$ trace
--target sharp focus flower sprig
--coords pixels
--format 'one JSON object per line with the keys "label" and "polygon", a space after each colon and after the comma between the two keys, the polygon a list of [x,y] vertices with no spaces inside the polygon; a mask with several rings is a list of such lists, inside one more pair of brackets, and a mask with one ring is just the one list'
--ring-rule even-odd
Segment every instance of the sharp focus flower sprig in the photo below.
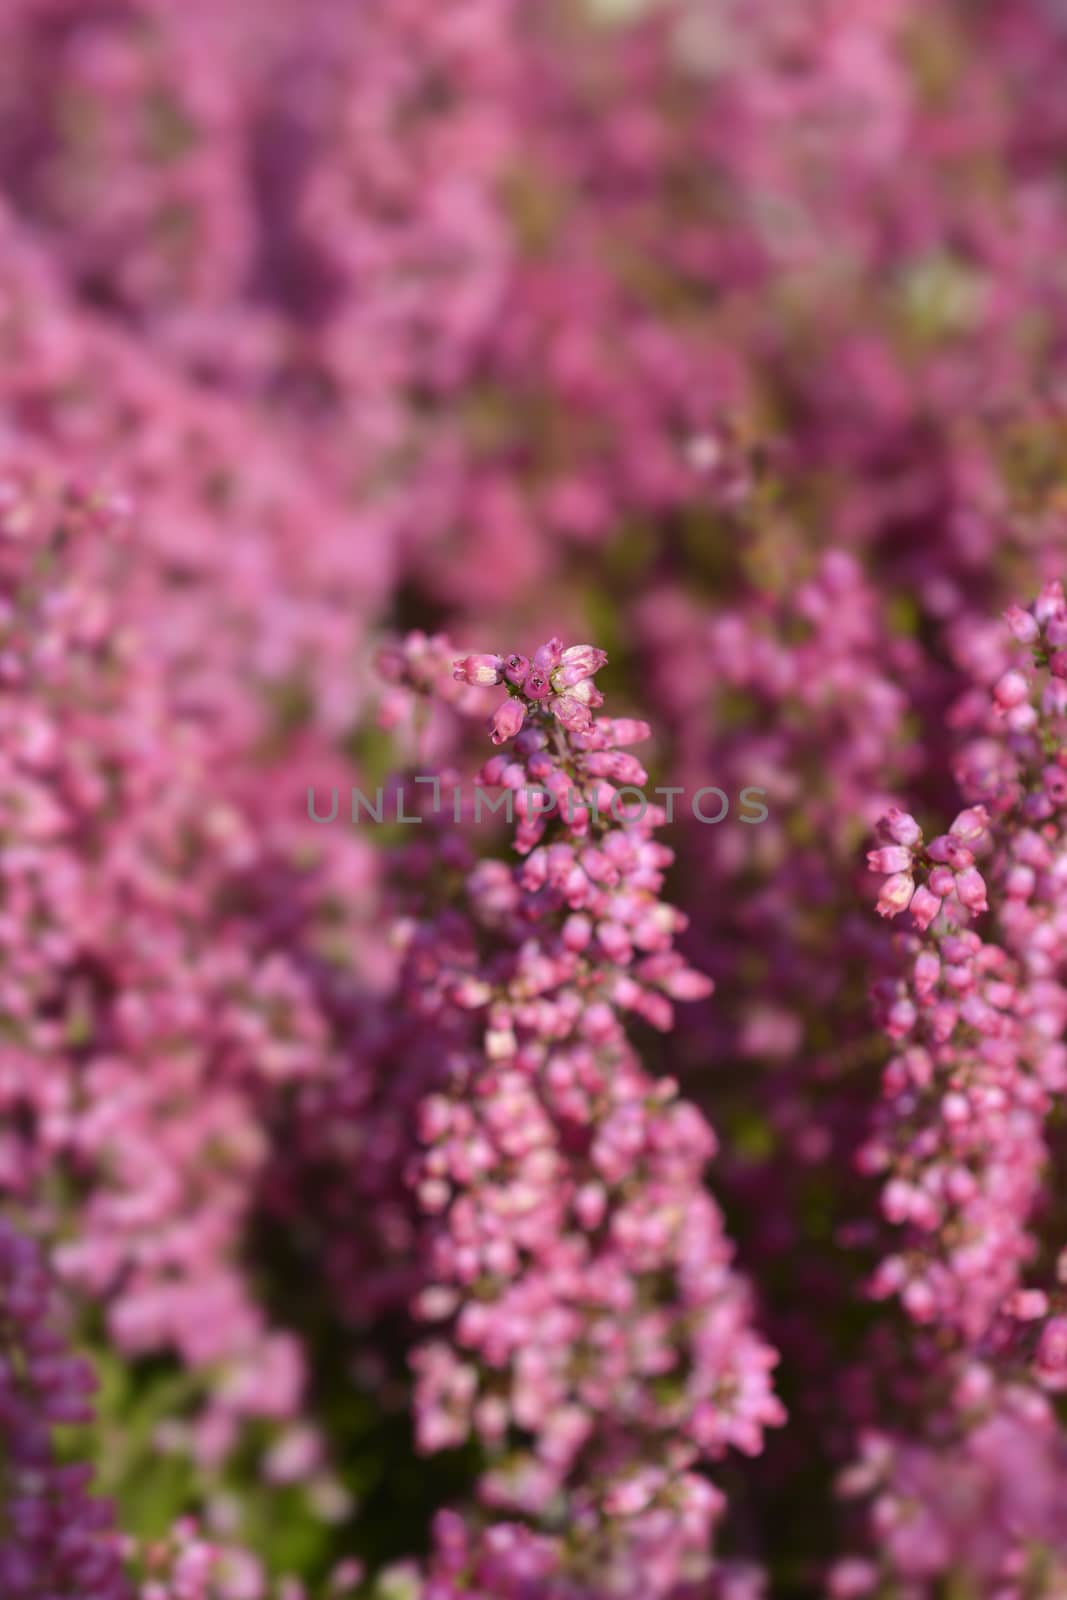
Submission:
{"label": "sharp focus flower sprig", "polygon": [[506,684],[510,696],[499,705],[491,720],[491,738],[498,745],[518,735],[531,712],[540,708],[550,713],[564,728],[573,733],[587,732],[592,726],[592,713],[603,704],[603,697],[592,680],[608,660],[605,651],[586,645],[565,647],[560,639],[554,637],[535,651],[531,659],[516,652],[505,657],[493,654],[470,655],[454,663],[453,676],[458,680],[478,687]]}
{"label": "sharp focus flower sprig", "polygon": [[[493,742],[514,741],[484,767],[480,781],[517,790],[516,859],[471,862],[460,904],[412,927],[404,1009],[439,1024],[442,1056],[438,1087],[424,1099],[418,1118],[423,1151],[411,1174],[425,1222],[426,1272],[416,1311],[436,1332],[415,1351],[417,1435],[425,1451],[479,1439],[487,1460],[461,1566],[491,1564],[502,1594],[535,1554],[547,1595],[668,1595],[684,1573],[707,1567],[709,1534],[723,1499],[695,1470],[732,1447],[758,1453],[764,1428],[783,1418],[768,1379],[776,1357],[751,1329],[748,1292],[734,1271],[719,1212],[701,1181],[716,1141],[700,1113],[680,1099],[676,1083],[647,1075],[624,1031],[627,1012],[668,1030],[674,1001],[706,997],[712,986],[673,947],[686,919],[660,897],[671,851],[653,838],[664,812],[628,803],[622,789],[645,778],[639,762],[619,747],[648,735],[647,723],[592,716],[601,700],[591,681],[605,653],[552,640],[531,656],[467,656],[454,670],[466,683],[509,681],[509,697],[492,720]],[[442,1523],[438,1574],[442,1596],[454,1594],[456,1528]],[[536,1540],[507,1518],[530,1520]],[[551,811],[539,804],[536,788],[553,798]]]}

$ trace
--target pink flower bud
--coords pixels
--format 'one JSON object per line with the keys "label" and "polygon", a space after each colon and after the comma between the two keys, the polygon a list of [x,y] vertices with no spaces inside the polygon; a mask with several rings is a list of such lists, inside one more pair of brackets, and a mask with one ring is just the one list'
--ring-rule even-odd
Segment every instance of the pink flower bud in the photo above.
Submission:
{"label": "pink flower bud", "polygon": [[646,721],[630,718],[602,718],[597,720],[596,727],[598,732],[603,734],[614,746],[627,746],[647,740],[651,734],[651,727]]}
{"label": "pink flower bud", "polygon": [[902,1038],[914,1028],[917,1018],[917,1011],[912,1001],[906,997],[901,997],[890,1007],[886,1020],[886,1032],[893,1040]]}
{"label": "pink flower bud", "polygon": [[1039,1375],[1046,1380],[1061,1380],[1067,1377],[1067,1317],[1054,1317],[1046,1325],[1042,1331],[1037,1350],[1037,1367]]}
{"label": "pink flower bud", "polygon": [[999,679],[993,690],[993,699],[1001,710],[1008,710],[1025,703],[1029,694],[1029,686],[1025,677],[1019,671],[1009,670]]}
{"label": "pink flower bud", "polygon": [[592,717],[587,705],[569,695],[555,697],[552,704],[552,711],[561,724],[570,731],[583,732],[592,726]]}
{"label": "pink flower bud", "polygon": [[967,843],[975,843],[987,833],[989,824],[989,816],[984,806],[978,806],[962,810],[954,820],[949,830],[951,834]]}
{"label": "pink flower bud", "polygon": [[1065,609],[1065,600],[1062,582],[1058,580],[1048,580],[1041,588],[1034,606],[1034,616],[1038,623],[1043,626],[1054,616],[1063,614]]}
{"label": "pink flower bud", "polygon": [[926,1323],[933,1319],[936,1304],[934,1294],[928,1283],[921,1279],[913,1279],[904,1289],[901,1298],[905,1308],[917,1323]]}
{"label": "pink flower bud", "polygon": [[1016,605],[1012,605],[1004,613],[1008,626],[1014,637],[1022,644],[1031,645],[1037,642],[1040,636],[1040,630],[1037,622],[1031,613]]}
{"label": "pink flower bud", "polygon": [[453,676],[456,680],[480,687],[497,685],[503,681],[504,671],[504,662],[500,656],[489,654],[472,654],[453,663]]}
{"label": "pink flower bud", "polygon": [[931,871],[929,879],[929,889],[934,896],[941,899],[951,894],[956,885],[956,878],[951,868],[947,866],[938,866]]}
{"label": "pink flower bud", "polygon": [[592,933],[592,925],[588,917],[575,913],[567,918],[562,931],[562,939],[565,947],[574,952],[580,952],[588,947]]}
{"label": "pink flower bud", "polygon": [[602,1184],[595,1182],[587,1182],[576,1192],[574,1204],[575,1213],[582,1227],[590,1232],[599,1226],[607,1207],[607,1194]]}
{"label": "pink flower bud", "polygon": [[507,682],[516,687],[522,687],[529,671],[530,664],[527,658],[520,654],[512,654],[506,658],[504,665],[504,676]]}
{"label": "pink flower bud", "polygon": [[913,1191],[911,1185],[895,1177],[886,1186],[882,1195],[882,1211],[887,1220],[895,1224],[903,1223],[908,1219],[911,1209]]}
{"label": "pink flower bud", "polygon": [[568,689],[566,697],[574,699],[586,706],[596,708],[603,704],[603,696],[591,679],[586,678],[581,680]]}
{"label": "pink flower bud", "polygon": [[586,677],[593,675],[607,664],[608,656],[604,650],[590,645],[577,645],[563,649],[561,657],[561,665],[566,668],[578,667]]}
{"label": "pink flower bud", "polygon": [[532,666],[548,675],[558,665],[562,657],[563,651],[562,640],[557,637],[553,637],[535,651]]}
{"label": "pink flower bud", "polygon": [[1035,1321],[1046,1315],[1048,1308],[1048,1299],[1043,1291],[1036,1289],[1019,1289],[1009,1296],[1005,1308],[1008,1315],[1019,1321]]}
{"label": "pink flower bud", "polygon": [[559,692],[595,675],[607,662],[606,652],[591,646],[572,646],[563,651],[559,665],[552,672],[552,682],[555,689]]}
{"label": "pink flower bud", "polygon": [[882,818],[879,826],[893,843],[914,847],[921,842],[922,832],[915,818],[908,813],[894,807]]}
{"label": "pink flower bud", "polygon": [[941,910],[942,900],[925,885],[920,885],[916,889],[909,906],[912,917],[920,931],[925,931],[932,923]]}
{"label": "pink flower bud", "polygon": [[[914,971],[915,988],[918,995],[924,996],[932,992],[939,980],[941,968],[940,958],[933,950],[922,950],[916,959]],[[916,901],[922,890],[917,889],[909,909],[914,917]]]}
{"label": "pink flower bud", "polygon": [[988,910],[985,881],[975,867],[968,867],[956,877],[956,893],[961,903],[974,915]]}
{"label": "pink flower bud", "polygon": [[576,664],[563,665],[555,669],[551,675],[552,688],[557,692],[562,692],[580,683],[589,677],[589,673]]}
{"label": "pink flower bud", "polygon": [[515,736],[521,729],[525,716],[524,709],[518,700],[510,696],[497,707],[490,722],[491,739],[494,744],[501,744]]}
{"label": "pink flower bud", "polygon": [[1017,733],[1027,733],[1037,725],[1038,715],[1036,708],[1028,701],[1012,708],[1005,713],[1005,722],[1011,731]]}
{"label": "pink flower bud", "polygon": [[945,1095],[942,1104],[942,1113],[946,1121],[951,1125],[960,1125],[969,1119],[970,1111],[967,1099],[960,1093],[952,1091]]}
{"label": "pink flower bud", "polygon": [[878,912],[884,917],[894,917],[908,908],[915,891],[915,881],[909,873],[899,872],[888,878],[883,885],[877,903]]}
{"label": "pink flower bud", "polygon": [[868,853],[867,858],[868,868],[873,872],[887,874],[906,872],[910,869],[912,861],[912,853],[906,846],[896,845],[882,847]]}
{"label": "pink flower bud", "polygon": [[966,1409],[986,1403],[993,1388],[993,1380],[989,1369],[980,1363],[974,1361],[965,1368],[954,1391],[954,1399],[957,1406]]}
{"label": "pink flower bud", "polygon": [[582,851],[581,864],[588,877],[595,882],[615,886],[619,881],[618,870],[610,858],[602,851],[591,846]]}
{"label": "pink flower bud", "polygon": [[694,1001],[708,998],[714,991],[714,983],[710,978],[694,969],[684,967],[666,975],[661,981],[663,989],[671,998],[681,1001]]}
{"label": "pink flower bud", "polygon": [[974,858],[973,853],[959,837],[946,833],[934,839],[928,847],[927,853],[932,860],[950,865],[953,869],[958,871],[973,864]]}
{"label": "pink flower bud", "polygon": [[1018,863],[1010,869],[1003,881],[1005,892],[1009,898],[1026,900],[1034,893],[1036,882],[1036,875],[1032,867]]}
{"label": "pink flower bud", "polygon": [[593,752],[585,758],[586,769],[591,775],[606,778],[618,784],[638,787],[646,783],[648,774],[635,757],[620,751]]}

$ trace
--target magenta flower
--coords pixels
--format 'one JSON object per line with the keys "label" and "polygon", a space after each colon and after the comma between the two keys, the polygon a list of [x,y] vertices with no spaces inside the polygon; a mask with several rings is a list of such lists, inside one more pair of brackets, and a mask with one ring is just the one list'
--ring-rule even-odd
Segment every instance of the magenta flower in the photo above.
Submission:
{"label": "magenta flower", "polygon": [[[705,1000],[713,986],[673,946],[687,919],[660,898],[670,851],[653,837],[662,812],[612,815],[617,786],[643,783],[644,768],[615,742],[644,731],[636,722],[595,719],[587,701],[530,687],[565,650],[554,640],[535,654],[523,688],[494,714],[493,739],[516,734],[514,764],[493,756],[479,781],[540,786],[561,800],[551,811],[517,806],[515,862],[482,862],[468,872],[465,898],[415,936],[402,1011],[427,1022],[423,1050],[444,1049],[450,1066],[417,1113],[423,1151],[412,1176],[423,1223],[426,1280],[415,1307],[428,1332],[415,1354],[417,1440],[427,1453],[478,1439],[486,1458],[478,1523],[438,1525],[441,1536],[469,1566],[484,1522],[486,1547],[511,1541],[518,1517],[532,1530],[515,1552],[536,1550],[563,1574],[594,1563],[595,1582],[623,1595],[668,1597],[685,1574],[707,1569],[709,1535],[722,1501],[693,1470],[733,1447],[752,1454],[783,1414],[769,1384],[776,1357],[752,1330],[746,1289],[732,1270],[720,1216],[700,1180],[715,1140],[699,1112],[680,1099],[676,1085],[647,1075],[626,1037],[628,1015],[667,1031],[676,1002]],[[560,1507],[578,1540],[558,1538]],[[599,667],[603,653],[589,650],[582,663]]]}
{"label": "magenta flower", "polygon": [[493,744],[501,744],[515,737],[523,726],[525,714],[522,704],[516,699],[509,696],[495,711],[490,721],[491,735]]}
{"label": "magenta flower", "polygon": [[898,871],[887,878],[881,889],[876,907],[882,916],[892,918],[906,910],[910,904],[916,887],[914,877],[908,872]]}
{"label": "magenta flower", "polygon": [[967,910],[976,915],[988,909],[985,883],[980,873],[974,867],[968,866],[956,876],[955,889],[961,903]]}
{"label": "magenta flower", "polygon": [[501,657],[489,654],[468,656],[456,661],[453,668],[453,677],[458,681],[464,682],[476,687],[492,686],[502,682],[505,675],[505,663]]}

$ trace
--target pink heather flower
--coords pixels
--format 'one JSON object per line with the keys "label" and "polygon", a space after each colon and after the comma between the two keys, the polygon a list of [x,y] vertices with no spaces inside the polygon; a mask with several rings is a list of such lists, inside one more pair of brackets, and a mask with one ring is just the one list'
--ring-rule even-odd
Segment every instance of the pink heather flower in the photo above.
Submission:
{"label": "pink heather flower", "polygon": [[[39,487],[20,504],[10,477],[0,487],[0,629],[4,634],[0,806],[0,962],[5,1043],[0,1081],[0,1198],[31,1210],[36,1230],[59,1238],[52,1257],[67,1290],[94,1305],[118,1358],[160,1353],[200,1372],[226,1370],[226,1385],[195,1381],[204,1398],[189,1419],[192,1449],[224,1455],[251,1417],[282,1423],[302,1407],[303,1363],[297,1341],[274,1331],[242,1263],[242,1244],[272,1153],[265,1132],[282,1095],[326,1074],[334,1058],[330,1029],[303,962],[293,958],[292,923],[270,908],[282,865],[218,774],[215,735],[181,712],[161,654],[128,624],[120,575],[128,557],[121,523],[70,495],[51,505]],[[261,801],[265,834],[279,825],[268,794]],[[24,516],[17,540],[5,524],[13,505]],[[67,1182],[77,1171],[77,1202]],[[433,661],[435,679],[448,656]]]}
{"label": "pink heather flower", "polygon": [[935,896],[941,899],[953,893],[957,882],[956,875],[950,867],[941,865],[931,869],[928,880],[929,891]]}
{"label": "pink heather flower", "polygon": [[976,806],[959,811],[948,832],[969,844],[978,843],[989,831],[989,816],[985,806]]}
{"label": "pink heather flower", "polygon": [[603,695],[591,679],[585,678],[570,687],[562,698],[573,698],[588,707],[595,709],[600,707],[603,703]]}
{"label": "pink heather flower", "polygon": [[1029,685],[1024,675],[1018,671],[1012,670],[1002,675],[994,687],[993,693],[996,704],[1003,710],[1010,710],[1024,703],[1029,697]]}
{"label": "pink heather flower", "polygon": [[1038,623],[1030,612],[1017,605],[1011,605],[1004,613],[1009,627],[1016,640],[1025,645],[1035,644],[1040,637],[1040,629]]}
{"label": "pink heather flower", "polygon": [[522,689],[523,693],[527,699],[535,701],[542,701],[548,698],[552,692],[552,686],[548,672],[535,664],[527,674]]}
{"label": "pink heather flower", "polygon": [[1065,615],[1065,599],[1062,581],[1057,579],[1047,581],[1040,590],[1033,607],[1033,616],[1043,628],[1051,619]]}
{"label": "pink heather flower", "polygon": [[922,839],[922,832],[915,818],[897,808],[891,808],[881,820],[880,829],[896,844],[913,848],[919,845]]}
{"label": "pink heather flower", "polygon": [[617,747],[643,742],[651,736],[651,727],[646,721],[628,718],[597,718],[595,728],[597,733],[601,733],[608,742]]}
{"label": "pink heather flower", "polygon": [[492,686],[500,683],[504,680],[505,664],[500,656],[488,654],[472,654],[455,662],[453,668],[453,679],[478,687]]}
{"label": "pink heather flower", "polygon": [[532,661],[532,666],[539,672],[549,675],[559,664],[562,658],[564,649],[562,640],[557,637],[553,637],[535,651]]}
{"label": "pink heather flower", "polygon": [[957,875],[955,886],[960,901],[972,914],[976,915],[988,909],[985,880],[975,867],[968,867]]}
{"label": "pink heather flower", "polygon": [[1067,1388],[1067,1318],[1058,1316],[1050,1319],[1042,1329],[1038,1344],[1035,1367],[1038,1378],[1046,1387],[1058,1390]]}
{"label": "pink heather flower", "polygon": [[663,984],[665,991],[674,999],[691,1001],[705,999],[713,993],[714,985],[711,979],[704,974],[688,968],[681,968],[660,980]]}
{"label": "pink heather flower", "polygon": [[491,718],[490,725],[492,742],[499,745],[515,737],[522,728],[525,718],[525,712],[520,701],[510,695],[506,700],[499,705]]}
{"label": "pink heather flower", "polygon": [[1036,1321],[1046,1316],[1048,1311],[1048,1298],[1044,1291],[1035,1289],[1022,1289],[1009,1296],[1005,1302],[1005,1314],[1019,1321]]}
{"label": "pink heather flower", "polygon": [[1045,638],[1049,646],[1058,649],[1067,645],[1067,614],[1059,613],[1047,619],[1044,629]]}
{"label": "pink heather flower", "polygon": [[520,654],[512,654],[506,658],[504,665],[504,676],[507,682],[520,689],[525,682],[530,666],[528,659]]}
{"label": "pink heather flower", "polygon": [[936,862],[949,864],[954,870],[958,871],[973,864],[974,856],[972,852],[960,837],[947,833],[934,838],[927,847],[926,854],[929,859]]}
{"label": "pink heather flower", "polygon": [[560,668],[565,671],[577,670],[584,676],[593,676],[607,664],[608,656],[604,650],[588,645],[566,647],[562,652],[560,658]]}
{"label": "pink heather flower", "polygon": [[913,858],[912,851],[903,845],[881,847],[868,853],[867,860],[869,869],[874,872],[885,874],[905,873],[910,869]]}
{"label": "pink heather flower", "polygon": [[915,890],[915,880],[908,872],[898,872],[889,877],[882,886],[877,903],[877,909],[882,916],[890,918],[895,917],[908,908]]}
{"label": "pink heather flower", "polygon": [[570,689],[595,675],[608,662],[606,653],[589,646],[570,647],[562,653],[561,662],[551,673],[551,683],[554,690],[560,692]]}
{"label": "pink heather flower", "polygon": [[[445,1062],[416,1119],[424,1150],[411,1177],[424,1240],[417,1315],[433,1326],[414,1354],[417,1437],[424,1452],[458,1446],[474,1435],[487,1453],[477,1501],[493,1517],[485,1536],[511,1543],[512,1516],[521,1516],[554,1562],[597,1592],[666,1600],[707,1540],[717,1495],[685,1469],[733,1447],[752,1453],[783,1414],[769,1387],[775,1356],[751,1331],[746,1293],[733,1271],[720,1217],[701,1180],[715,1140],[699,1112],[680,1099],[676,1083],[648,1076],[626,1037],[628,1016],[667,1031],[676,1001],[705,999],[713,986],[672,947],[687,919],[659,898],[671,852],[653,838],[661,810],[617,817],[591,801],[614,796],[613,783],[643,779],[641,764],[612,745],[610,719],[596,724],[581,700],[556,695],[528,702],[514,760],[522,777],[554,792],[561,776],[583,805],[519,818],[512,862],[482,862],[468,872],[465,896],[418,927],[399,1005],[420,1060]],[[459,1571],[478,1561],[464,1524],[438,1526]],[[593,1543],[578,1557],[557,1536],[561,1507],[568,1526],[588,1528]],[[503,782],[508,768],[492,757],[479,780]],[[656,1384],[684,1371],[684,1385],[665,1393]]]}
{"label": "pink heather flower", "polygon": [[583,733],[592,726],[592,714],[587,706],[569,694],[555,697],[551,704],[552,713],[568,731],[575,733]]}
{"label": "pink heather flower", "polygon": [[942,900],[925,885],[921,884],[916,887],[908,908],[915,922],[920,931],[926,931],[942,908]]}
{"label": "pink heather flower", "polygon": [[[954,1564],[978,1561],[971,1520],[958,1521],[958,1489],[946,1487],[944,1505],[935,1504],[947,1471],[991,1507],[1037,1462],[1044,1485],[991,1524],[978,1570],[997,1582],[1009,1568],[1022,1572],[1026,1548],[1061,1549],[1051,1509],[1061,1501],[1067,1472],[1061,1436],[1042,1390],[1067,1389],[1067,1331],[1059,1282],[1023,1288],[1022,1275],[1036,1270],[1035,1230],[1042,1225],[1041,1193],[1049,1157],[1046,1122],[1065,1081],[1067,991],[1061,979],[1063,839],[1040,787],[1049,761],[1063,748],[1062,711],[1043,697],[1035,726],[1014,725],[981,694],[965,697],[960,722],[966,741],[955,766],[968,805],[954,834],[963,846],[982,842],[983,873],[939,837],[919,867],[915,896],[948,894],[938,918],[915,917],[917,932],[899,940],[893,970],[874,984],[876,1015],[895,1052],[883,1076],[883,1095],[860,1164],[881,1179],[881,1214],[898,1234],[872,1276],[872,1296],[895,1295],[924,1334],[913,1344],[928,1400],[897,1428],[915,1437],[885,1451],[871,1482],[878,1485],[874,1522],[893,1562],[904,1573],[943,1571],[951,1538]],[[921,1504],[931,1543],[920,1553],[893,1499],[901,1506]],[[989,912],[988,941],[967,926],[967,913]],[[988,664],[980,662],[978,679],[988,681]],[[1030,1372],[1021,1358],[1033,1350]]]}
{"label": "pink heather flower", "polygon": [[558,667],[551,674],[551,686],[555,692],[560,693],[577,686],[586,681],[592,675],[580,665],[575,663]]}

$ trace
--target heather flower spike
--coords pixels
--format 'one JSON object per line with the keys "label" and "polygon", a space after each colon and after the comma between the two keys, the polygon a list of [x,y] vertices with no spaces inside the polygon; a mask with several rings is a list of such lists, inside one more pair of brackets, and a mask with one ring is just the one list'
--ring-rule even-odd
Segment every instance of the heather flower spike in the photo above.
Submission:
{"label": "heather flower spike", "polygon": [[[868,863],[876,873],[899,869],[898,848],[910,850],[918,886],[906,894],[895,876],[883,885],[878,908],[894,916],[909,904],[915,932],[902,938],[892,968],[874,986],[876,1013],[892,1051],[883,1079],[883,1096],[858,1161],[881,1185],[881,1212],[891,1232],[868,1289],[877,1300],[895,1296],[919,1331],[914,1350],[926,1399],[912,1438],[885,1439],[877,1472],[850,1469],[877,1492],[876,1515],[893,1522],[922,1484],[929,1539],[947,1538],[963,1483],[997,1504],[1015,1464],[1042,1479],[1041,1496],[1016,1501],[1011,1515],[994,1514],[985,1529],[985,1571],[1023,1570],[1028,1546],[1059,1550],[1060,1535],[1045,1518],[1043,1503],[1058,1503],[1067,1489],[1067,1464],[1047,1397],[1067,1388],[1067,1289],[1037,1258],[1034,1235],[1052,1140],[1051,1116],[1067,1087],[1067,953],[1063,886],[1067,879],[1067,790],[1050,787],[1047,774],[1067,749],[1067,718],[1062,701],[1045,697],[1054,644],[1067,626],[1067,607],[1059,584],[1046,586],[1033,609],[1010,608],[1005,642],[982,658],[982,680],[963,696],[953,720],[962,737],[954,766],[966,806],[928,847],[903,813],[891,812],[879,831],[902,842],[872,852]],[[906,1572],[915,1556],[903,1535],[890,1536],[887,1555]],[[1035,718],[1012,716],[1037,694]],[[978,915],[987,921],[982,936],[970,924]]]}
{"label": "heather flower spike", "polygon": [[[748,1291],[733,1269],[719,1211],[703,1186],[703,1170],[716,1145],[710,1128],[673,1083],[647,1074],[626,1034],[630,1016],[665,1032],[673,1025],[674,1004],[707,998],[712,986],[674,947],[687,919],[660,898],[671,851],[654,837],[664,813],[651,805],[639,816],[612,806],[620,786],[647,781],[638,759],[617,746],[644,736],[647,725],[592,716],[599,696],[574,697],[606,661],[603,651],[553,640],[533,653],[528,673],[492,717],[492,741],[515,741],[507,756],[492,756],[478,781],[548,794],[552,805],[516,805],[515,856],[471,862],[460,901],[417,927],[402,1012],[422,1019],[421,1059],[440,1051],[443,1069],[417,1114],[423,1149],[412,1178],[423,1218],[424,1283],[415,1306],[428,1331],[414,1356],[418,1442],[427,1453],[476,1439],[485,1457],[476,1519],[438,1521],[435,1573],[484,1562],[490,1549],[509,1552],[504,1566],[542,1558],[563,1584],[592,1582],[593,1592],[666,1600],[685,1576],[707,1570],[709,1538],[723,1501],[698,1472],[731,1446],[753,1454],[783,1413],[769,1383],[776,1357],[752,1329]],[[524,657],[503,658],[515,678]]]}

